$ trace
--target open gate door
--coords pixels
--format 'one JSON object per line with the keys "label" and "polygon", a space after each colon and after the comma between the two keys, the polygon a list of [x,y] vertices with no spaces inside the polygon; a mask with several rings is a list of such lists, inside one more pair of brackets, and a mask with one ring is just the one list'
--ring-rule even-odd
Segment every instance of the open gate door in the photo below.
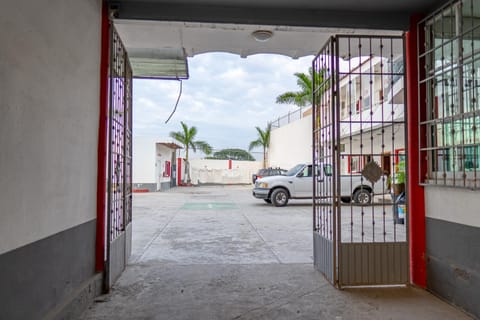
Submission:
{"label": "open gate door", "polygon": [[107,176],[107,203],[106,214],[107,228],[106,237],[107,241],[105,287],[110,288],[124,270],[131,252],[132,230],[131,226],[132,216],[132,86],[132,72],[126,51],[114,27],[110,25],[110,56],[109,79],[108,151]]}
{"label": "open gate door", "polygon": [[407,197],[405,193],[406,177],[405,102],[404,77],[404,39],[399,36],[348,36],[336,35],[330,39],[313,61],[314,79],[313,136],[313,161],[316,166],[314,184],[313,226],[314,230],[314,264],[334,286],[406,284],[409,280],[408,229]]}

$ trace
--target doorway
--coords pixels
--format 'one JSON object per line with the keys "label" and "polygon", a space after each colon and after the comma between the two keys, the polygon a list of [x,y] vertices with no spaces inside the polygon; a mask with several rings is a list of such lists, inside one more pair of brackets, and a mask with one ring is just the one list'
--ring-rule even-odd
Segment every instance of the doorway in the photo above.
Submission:
{"label": "doorway", "polygon": [[[399,180],[400,173],[391,170],[393,164],[389,155],[404,147],[405,109],[404,99],[397,99],[406,93],[403,89],[404,76],[403,38],[398,36],[347,36],[337,35],[330,38],[313,62],[314,71],[318,75],[313,79],[320,79],[314,85],[314,116],[313,120],[314,152],[314,163],[319,167],[332,167],[332,175],[315,178],[314,189],[314,264],[332,284],[339,287],[365,285],[405,284],[409,282],[408,232],[407,226],[406,197],[392,199],[388,182]],[[343,159],[360,159],[355,171],[343,172]]]}

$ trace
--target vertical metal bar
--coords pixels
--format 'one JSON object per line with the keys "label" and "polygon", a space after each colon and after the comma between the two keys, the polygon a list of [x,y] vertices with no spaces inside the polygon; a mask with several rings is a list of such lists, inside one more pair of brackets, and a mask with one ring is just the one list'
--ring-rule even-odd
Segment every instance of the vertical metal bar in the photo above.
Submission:
{"label": "vertical metal bar", "polygon": [[127,225],[128,214],[127,209],[127,173],[127,146],[128,140],[127,136],[128,124],[127,125],[128,118],[127,114],[128,110],[128,88],[127,90],[128,83],[127,74],[128,58],[126,52],[123,52],[124,59],[123,64],[123,71],[124,69],[123,78],[123,87],[124,91],[123,98],[123,144],[121,150],[122,155],[121,156],[123,161],[122,166],[122,172],[123,170],[122,179],[122,198],[123,210],[122,214],[123,224],[123,230],[125,230]]}
{"label": "vertical metal bar", "polygon": [[[313,144],[312,151],[312,160],[313,168],[318,167],[316,168],[320,168],[316,158],[316,154],[318,150],[316,135],[317,125],[316,126],[317,103],[317,95],[316,91],[319,84],[316,83],[317,76],[316,75],[317,71],[316,64],[316,59],[312,59],[312,72],[313,76],[312,83],[312,117],[312,140]],[[314,232],[318,230],[316,219],[317,221],[316,215],[317,205],[316,207],[317,199],[317,179],[316,174],[317,170],[313,169],[313,185],[312,189],[313,193],[312,206],[312,227]]]}
{"label": "vertical metal bar", "polygon": [[462,2],[459,2],[454,8],[455,19],[452,20],[455,22],[455,38],[457,42],[457,52],[455,52],[458,59],[457,75],[458,85],[458,111],[461,115],[460,119],[455,116],[454,125],[455,134],[457,131],[456,124],[460,121],[459,126],[461,131],[461,146],[457,148],[459,154],[457,158],[459,166],[457,170],[461,171],[461,178],[462,186],[466,188],[466,182],[465,159],[466,154],[465,141],[465,132],[464,128],[465,120],[465,112],[464,100],[465,84],[463,60],[463,41],[462,18],[462,7],[461,9]]}
{"label": "vertical metal bar", "polygon": [[[380,86],[381,94],[380,98],[381,118],[382,125],[381,144],[381,156],[382,168],[385,163],[385,129],[384,100],[385,102],[384,95],[384,51],[383,38],[381,38],[379,43],[380,49],[380,60],[381,58],[380,67],[380,81],[381,85]],[[386,206],[385,201],[382,201],[382,210],[383,214],[382,218],[383,238],[383,242],[386,242],[386,234],[387,236],[386,227]],[[388,166],[389,166],[388,172],[391,174],[391,165],[389,160]],[[383,183],[382,190],[385,186],[385,181],[382,180],[382,185]],[[383,190],[384,196],[387,190]]]}
{"label": "vertical metal bar", "polygon": [[332,79],[334,83],[333,88],[334,92],[333,97],[332,113],[333,131],[332,143],[333,151],[333,156],[336,174],[335,176],[336,180],[336,186],[334,194],[334,201],[337,230],[335,251],[339,253],[336,260],[337,275],[336,273],[337,284],[340,288],[341,282],[339,269],[342,249],[341,244],[342,230],[341,208],[340,204],[341,188],[341,182],[340,177],[341,173],[340,152],[340,76],[339,60],[340,44],[340,37],[335,37],[334,48],[332,54],[333,66],[332,70],[333,74]]}
{"label": "vertical metal bar", "polygon": [[[473,72],[475,68],[474,39],[475,39],[474,35],[476,30],[477,32],[480,28],[480,26],[476,26],[474,29],[474,2],[475,1],[471,0],[470,10],[471,14],[471,47],[472,55],[471,60],[472,66],[472,82],[474,90],[472,94],[473,96],[471,100],[472,108],[472,125],[470,129],[472,132],[473,137],[472,141],[473,155],[473,186],[476,190],[479,187],[477,179],[477,162],[479,158],[480,147],[479,147],[477,139],[477,133],[479,130],[477,120],[477,116],[479,109],[479,104],[480,94],[479,90],[477,86],[478,72]],[[479,6],[477,2],[477,9],[480,9],[480,4]]]}
{"label": "vertical metal bar", "polygon": [[[369,78],[369,86],[368,88],[370,97],[369,101],[370,115],[370,153],[369,158],[370,156],[370,161],[373,161],[374,154],[373,137],[373,96],[372,92],[373,88],[373,76],[374,72],[373,67],[373,62],[374,56],[372,48],[372,38],[369,38],[369,72],[367,73]],[[375,242],[375,206],[370,206],[371,210],[372,226],[372,242]],[[372,187],[372,194],[374,189]],[[372,197],[372,203],[373,201],[373,195]],[[364,166],[367,164],[365,162]]]}
{"label": "vertical metal bar", "polygon": [[[353,101],[352,100],[353,95],[352,84],[352,64],[351,60],[352,56],[351,51],[351,46],[352,38],[348,36],[348,59],[349,57],[348,65],[348,69],[347,71],[349,79],[349,87],[348,91],[349,109],[348,123],[349,129],[348,127],[349,137],[349,151],[347,161],[349,161],[348,166],[351,167],[351,156],[353,152],[352,127],[352,117],[353,113],[352,108]],[[354,218],[353,214],[354,209],[352,203],[352,199],[350,199],[350,228],[351,232],[350,238],[350,242],[354,242]],[[351,187],[353,184],[353,177],[350,169],[349,176]]]}
{"label": "vertical metal bar", "polygon": [[331,114],[330,114],[332,126],[331,142],[332,172],[333,176],[332,187],[333,194],[332,195],[332,219],[333,235],[332,239],[333,247],[333,269],[334,283],[339,287],[338,265],[339,265],[337,252],[339,247],[338,242],[338,236],[337,232],[339,231],[338,211],[339,207],[337,197],[339,192],[338,191],[339,175],[335,149],[337,148],[337,141],[335,140],[338,126],[334,111],[336,108],[335,104],[336,102],[336,92],[337,81],[336,77],[338,74],[335,63],[338,58],[336,55],[338,55],[338,37],[331,37],[331,49],[330,62],[331,70],[330,68],[331,76]]}
{"label": "vertical metal bar", "polygon": [[[410,224],[410,213],[412,209],[410,205],[410,193],[412,190],[408,187],[410,184],[410,155],[409,140],[404,138],[405,160],[405,197],[407,205],[405,209],[406,210],[404,219],[404,223],[406,227],[405,232],[406,241],[409,242],[410,234],[410,228],[408,227]],[[408,101],[408,90],[410,89],[407,82],[407,35],[404,33],[401,39],[403,51],[403,65],[404,75],[403,80],[404,92],[403,96],[404,102],[403,106],[404,118],[404,137],[408,136],[409,123],[408,119],[410,119],[409,114],[410,113],[407,107]],[[410,264],[410,256],[409,254],[407,260],[406,258],[407,268]],[[410,273],[408,273],[407,278],[409,283],[410,279]],[[418,182],[421,180],[417,180],[416,185],[418,189]],[[418,124],[412,124],[417,128],[418,128]],[[420,123],[419,118],[416,122]],[[417,157],[421,158],[420,157],[417,152]],[[419,149],[419,144],[417,150]],[[417,179],[419,178],[417,175]]]}
{"label": "vertical metal bar", "polygon": [[[358,48],[360,60],[359,73],[359,89],[360,93],[359,100],[359,111],[360,133],[359,137],[360,141],[360,148],[359,155],[360,153],[359,165],[359,169],[361,169],[364,161],[363,148],[364,147],[363,142],[363,116],[362,112],[363,108],[363,79],[362,64],[363,66],[362,57],[362,37],[358,37]],[[364,206],[361,206],[361,242],[363,243],[365,240],[365,215]],[[362,186],[363,184],[363,176],[361,176],[360,179]]]}

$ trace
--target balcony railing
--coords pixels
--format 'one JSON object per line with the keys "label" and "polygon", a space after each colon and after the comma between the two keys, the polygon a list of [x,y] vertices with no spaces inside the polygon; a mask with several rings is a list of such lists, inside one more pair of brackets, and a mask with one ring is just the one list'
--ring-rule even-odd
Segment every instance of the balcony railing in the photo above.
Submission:
{"label": "balcony railing", "polygon": [[271,126],[272,126],[272,130],[276,129],[298,120],[306,116],[306,115],[303,114],[311,107],[300,107],[298,109],[280,117],[270,122]]}

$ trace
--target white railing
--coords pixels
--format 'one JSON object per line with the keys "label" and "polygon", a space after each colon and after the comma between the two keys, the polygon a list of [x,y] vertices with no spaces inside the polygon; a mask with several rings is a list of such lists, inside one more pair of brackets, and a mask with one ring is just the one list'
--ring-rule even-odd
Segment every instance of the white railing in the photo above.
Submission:
{"label": "white railing", "polygon": [[270,123],[272,127],[272,130],[279,128],[290,123],[298,120],[304,117],[303,113],[311,107],[301,107],[296,110],[291,112],[272,121],[268,123]]}

